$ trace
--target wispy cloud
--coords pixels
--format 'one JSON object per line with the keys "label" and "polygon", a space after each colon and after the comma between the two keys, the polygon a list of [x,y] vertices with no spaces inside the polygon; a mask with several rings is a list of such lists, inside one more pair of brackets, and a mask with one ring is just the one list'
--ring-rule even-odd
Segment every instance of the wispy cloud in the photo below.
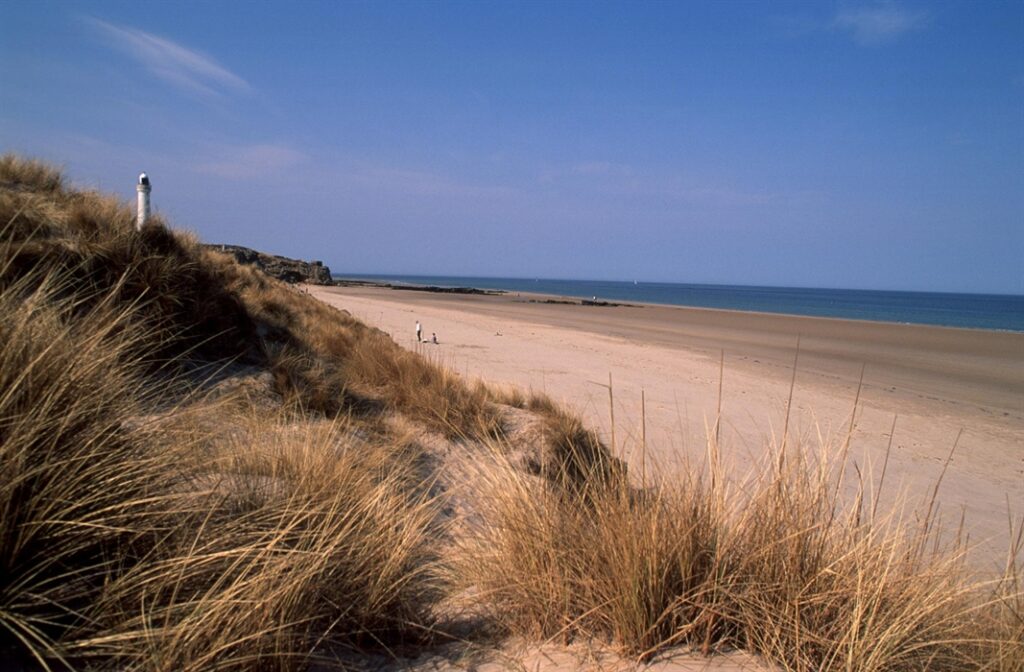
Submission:
{"label": "wispy cloud", "polygon": [[355,170],[345,175],[345,179],[351,184],[364,188],[409,196],[477,199],[493,199],[504,198],[515,194],[515,190],[509,186],[481,184],[452,177],[441,174],[401,168],[365,168]]}
{"label": "wispy cloud", "polygon": [[537,178],[539,183],[549,185],[568,179],[578,182],[585,181],[620,180],[634,177],[636,173],[633,167],[626,164],[603,160],[584,160],[569,164],[564,164],[544,167],[539,173]]}
{"label": "wispy cloud", "polygon": [[131,27],[117,25],[91,17],[85,17],[86,23],[112,47],[130,56],[156,76],[185,91],[211,98],[220,98],[228,93],[250,91],[251,87],[246,81],[220,64],[212,58],[168,39]]}
{"label": "wispy cloud", "polygon": [[891,42],[909,32],[922,28],[927,20],[927,14],[922,11],[914,11],[902,8],[890,3],[844,8],[837,13],[833,23],[836,28],[849,32],[857,43],[867,46],[875,46]]}
{"label": "wispy cloud", "polygon": [[604,197],[631,199],[652,200],[662,203],[701,204],[719,207],[742,207],[778,202],[784,197],[763,189],[749,189],[722,183],[717,183],[696,177],[653,171],[608,161],[582,161],[553,168],[547,167],[538,174],[537,183],[548,188],[553,186],[578,194],[600,194]]}
{"label": "wispy cloud", "polygon": [[580,175],[600,175],[615,176],[619,177],[632,175],[635,171],[628,165],[605,161],[584,161],[572,165],[569,171],[573,174]]}
{"label": "wispy cloud", "polygon": [[223,148],[214,152],[212,158],[195,166],[196,171],[228,179],[250,179],[275,176],[304,162],[308,157],[303,153],[286,145],[276,144],[257,144],[239,147]]}

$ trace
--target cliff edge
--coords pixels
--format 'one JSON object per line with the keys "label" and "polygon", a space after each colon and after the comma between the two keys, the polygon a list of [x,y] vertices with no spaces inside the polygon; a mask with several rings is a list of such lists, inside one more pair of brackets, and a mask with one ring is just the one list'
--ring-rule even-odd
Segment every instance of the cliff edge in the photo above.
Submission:
{"label": "cliff edge", "polygon": [[318,285],[328,285],[333,284],[330,269],[320,261],[308,262],[275,255],[268,254],[246,247],[234,245],[211,244],[204,246],[210,249],[232,255],[238,263],[255,266],[268,275],[291,284],[300,283],[306,283]]}

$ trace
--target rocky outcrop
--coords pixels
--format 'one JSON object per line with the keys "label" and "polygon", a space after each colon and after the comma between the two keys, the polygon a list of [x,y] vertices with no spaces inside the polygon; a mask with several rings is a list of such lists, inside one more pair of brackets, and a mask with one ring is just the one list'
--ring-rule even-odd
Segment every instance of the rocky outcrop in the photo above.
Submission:
{"label": "rocky outcrop", "polygon": [[332,284],[339,286],[372,287],[377,287],[402,291],[412,291],[438,293],[484,295],[500,295],[508,293],[504,290],[497,290],[481,289],[470,287],[447,287],[427,285],[397,284],[365,280],[339,279]]}
{"label": "rocky outcrop", "polygon": [[232,255],[239,263],[253,265],[272,277],[291,283],[306,283],[320,285],[329,285],[333,284],[329,268],[320,261],[307,262],[264,253],[243,246],[214,244],[205,246],[213,250]]}

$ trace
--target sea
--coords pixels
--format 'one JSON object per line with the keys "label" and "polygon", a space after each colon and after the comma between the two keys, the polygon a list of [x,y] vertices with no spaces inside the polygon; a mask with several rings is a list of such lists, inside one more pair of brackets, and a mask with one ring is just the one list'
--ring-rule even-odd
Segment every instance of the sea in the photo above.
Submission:
{"label": "sea", "polygon": [[774,287],[648,282],[433,276],[396,275],[335,275],[336,279],[364,280],[373,282],[540,293],[613,302],[631,302],[785,314],[1005,331],[1024,332],[1024,295],[1010,295]]}

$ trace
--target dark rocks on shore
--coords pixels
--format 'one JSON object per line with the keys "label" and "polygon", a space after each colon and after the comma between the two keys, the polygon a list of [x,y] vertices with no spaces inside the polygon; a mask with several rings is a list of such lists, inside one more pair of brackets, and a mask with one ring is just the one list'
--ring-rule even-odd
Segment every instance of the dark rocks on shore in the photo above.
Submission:
{"label": "dark rocks on shore", "polygon": [[579,305],[588,306],[615,307],[625,306],[634,307],[634,304],[630,304],[611,302],[600,300],[592,300],[582,299]]}
{"label": "dark rocks on shore", "polygon": [[351,286],[376,287],[404,291],[412,291],[455,294],[478,295],[501,295],[507,293],[503,290],[487,290],[469,287],[450,287],[394,284],[390,283],[365,280],[338,279],[333,282],[337,286]]}
{"label": "dark rocks on shore", "polygon": [[383,286],[396,290],[417,291],[439,293],[462,294],[487,295],[500,295],[506,293],[501,290],[486,290],[469,287],[450,287],[399,285],[387,284]]}
{"label": "dark rocks on shore", "polygon": [[306,283],[318,285],[332,285],[333,281],[329,268],[320,261],[308,262],[260,252],[243,246],[216,244],[205,245],[208,249],[232,255],[238,262],[243,264],[254,265],[268,275],[289,283]]}
{"label": "dark rocks on shore", "polygon": [[583,299],[579,301],[560,299],[545,299],[541,300],[535,299],[529,299],[528,303],[589,306],[612,307],[640,307],[635,304],[622,303]]}

